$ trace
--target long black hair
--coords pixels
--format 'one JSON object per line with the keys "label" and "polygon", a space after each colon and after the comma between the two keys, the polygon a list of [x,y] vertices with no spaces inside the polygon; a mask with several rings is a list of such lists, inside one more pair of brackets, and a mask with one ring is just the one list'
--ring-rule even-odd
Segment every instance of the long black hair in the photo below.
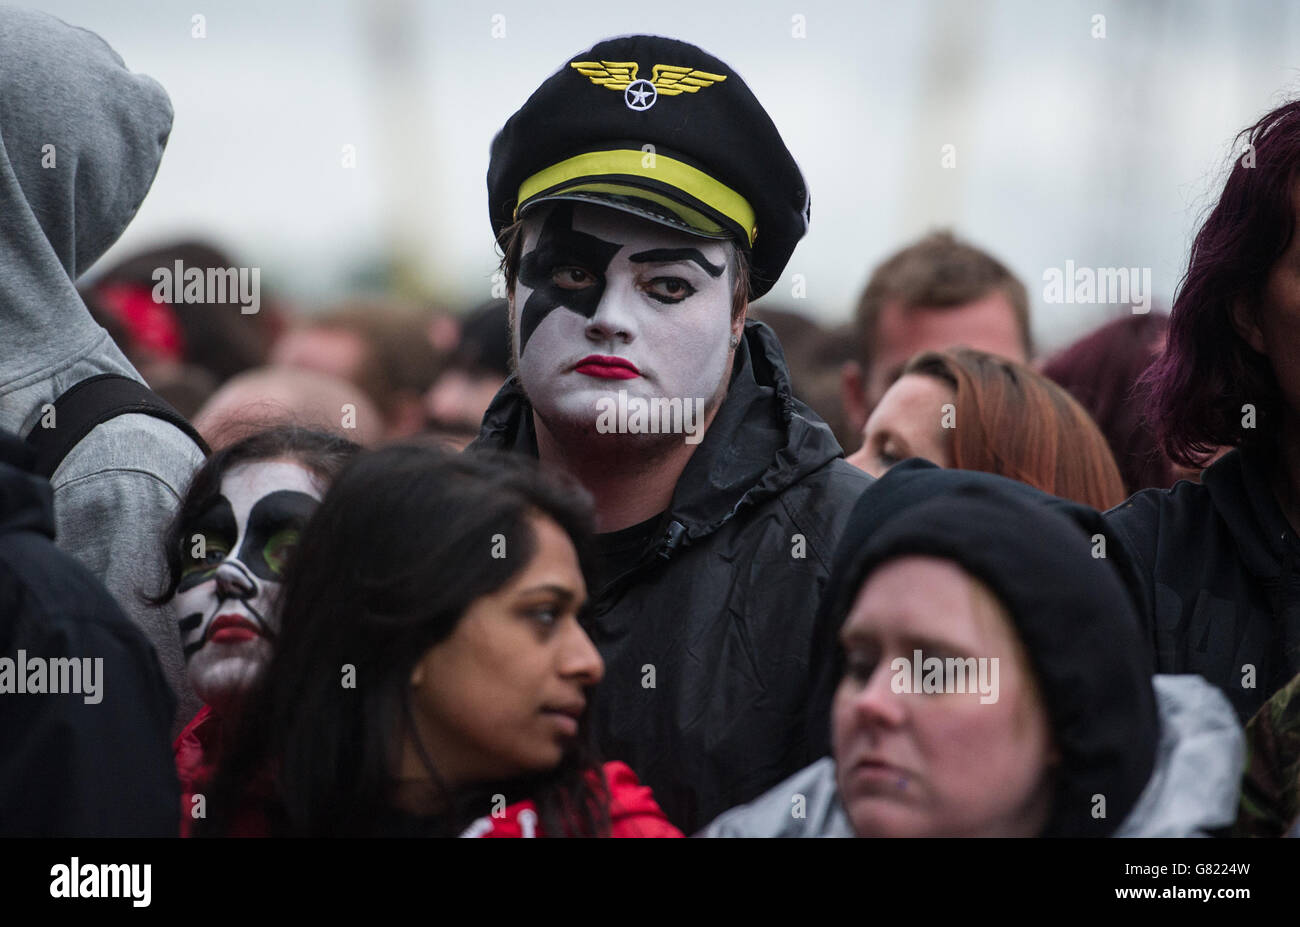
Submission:
{"label": "long black hair", "polygon": [[142,593],[143,600],[153,605],[162,605],[174,596],[181,578],[188,541],[185,536],[185,528],[206,509],[221,490],[221,483],[226,473],[237,466],[254,462],[287,459],[296,461],[317,478],[322,492],[346,462],[362,448],[358,445],[338,435],[294,425],[278,425],[255,432],[232,444],[213,453],[193,475],[179,507],[163,536],[163,553],[166,569],[163,589],[152,594]]}
{"label": "long black hair", "polygon": [[[266,808],[272,832],[298,836],[360,836],[393,832],[395,774],[405,735],[414,731],[409,682],[414,666],[430,648],[449,637],[472,602],[503,587],[529,562],[537,549],[529,517],[540,512],[566,530],[584,562],[591,523],[589,501],[579,488],[543,477],[530,460],[489,453],[455,454],[432,446],[397,446],[358,455],[339,475],[303,533],[297,556],[288,569],[280,605],[281,633],[275,655],[242,708],[237,735],[212,788],[207,833],[228,833],[252,793],[269,792]],[[454,835],[488,810],[491,792],[510,794],[535,801],[543,831],[551,835],[594,835],[608,832],[607,798],[584,717],[577,742],[556,770],[521,782],[481,784],[477,790],[441,791],[447,806],[420,833]],[[421,756],[436,788],[438,757]],[[510,557],[489,555],[502,536]]]}

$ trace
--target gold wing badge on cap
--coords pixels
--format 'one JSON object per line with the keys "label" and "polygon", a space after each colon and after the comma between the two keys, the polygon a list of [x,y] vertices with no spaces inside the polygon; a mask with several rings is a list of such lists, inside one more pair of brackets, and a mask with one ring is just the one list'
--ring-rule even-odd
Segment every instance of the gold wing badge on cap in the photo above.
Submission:
{"label": "gold wing badge on cap", "polygon": [[696,93],[701,89],[726,80],[726,76],[687,67],[658,64],[653,66],[651,80],[637,79],[638,66],[636,62],[599,61],[595,62],[572,62],[570,66],[589,79],[593,84],[624,93],[626,106],[635,110],[645,110],[653,106],[659,95],[674,96],[683,93]]}

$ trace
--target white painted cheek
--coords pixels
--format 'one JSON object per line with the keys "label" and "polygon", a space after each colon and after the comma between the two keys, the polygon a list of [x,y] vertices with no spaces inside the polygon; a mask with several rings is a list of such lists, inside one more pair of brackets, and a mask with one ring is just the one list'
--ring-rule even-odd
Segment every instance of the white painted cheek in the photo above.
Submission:
{"label": "white painted cheek", "polygon": [[227,652],[219,656],[216,650],[205,648],[194,655],[188,669],[189,679],[197,695],[206,703],[224,709],[249,688],[271,659],[271,646],[265,639],[259,639],[241,645],[232,653]]}
{"label": "white painted cheek", "polygon": [[[567,392],[572,390],[572,382],[566,384],[564,375],[566,368],[588,353],[585,333],[587,321],[585,317],[564,307],[557,307],[548,313],[531,335],[522,356],[518,353],[520,341],[519,324],[515,326],[515,349],[520,381],[525,391],[535,405],[543,409],[554,408],[562,402]],[[516,306],[521,308],[532,291],[525,287],[518,287]]]}
{"label": "white painted cheek", "polygon": [[191,631],[181,634],[182,646],[197,642],[205,634],[208,625],[215,616],[218,600],[216,592],[217,586],[215,579],[210,579],[184,591],[176,593],[172,601],[174,616],[177,622],[189,615],[199,613],[204,617],[201,623]]}
{"label": "white painted cheek", "polygon": [[[713,396],[723,378],[729,352],[730,324],[730,294],[715,295],[692,308],[690,315],[667,313],[660,314],[653,322],[657,361],[664,396],[707,400]],[[649,336],[649,328],[643,334]]]}

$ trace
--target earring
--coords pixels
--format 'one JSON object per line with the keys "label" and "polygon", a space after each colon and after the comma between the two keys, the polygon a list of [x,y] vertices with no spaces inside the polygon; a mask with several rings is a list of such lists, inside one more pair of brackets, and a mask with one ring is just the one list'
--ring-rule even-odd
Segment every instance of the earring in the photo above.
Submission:
{"label": "earring", "polygon": [[735,349],[740,342],[740,337],[732,333],[729,340],[729,344],[731,349]]}

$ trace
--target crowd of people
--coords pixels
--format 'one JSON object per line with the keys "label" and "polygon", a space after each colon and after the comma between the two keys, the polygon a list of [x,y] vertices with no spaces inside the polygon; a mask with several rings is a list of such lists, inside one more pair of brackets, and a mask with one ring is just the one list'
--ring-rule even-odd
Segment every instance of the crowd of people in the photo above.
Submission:
{"label": "crowd of people", "polygon": [[[1236,162],[1195,239],[1170,312],[1122,316],[1055,353],[1036,350],[1027,287],[996,256],[945,230],[907,244],[872,270],[851,323],[831,328],[787,307],[751,306],[775,284],[811,221],[809,189],[775,124],[731,66],[687,42],[644,34],[606,40],[560,64],[499,131],[487,164],[488,211],[507,295],[458,312],[368,298],[304,311],[266,293],[254,313],[238,301],[237,258],[199,240],[166,244],[82,276],[121,235],[151,187],[173,120],[168,95],[94,36],[43,14],[0,7],[0,835],[303,836],[1300,836],[1300,101],[1283,104],[1243,131],[1251,163]],[[194,299],[159,298],[159,270],[172,274],[195,283]]]}

